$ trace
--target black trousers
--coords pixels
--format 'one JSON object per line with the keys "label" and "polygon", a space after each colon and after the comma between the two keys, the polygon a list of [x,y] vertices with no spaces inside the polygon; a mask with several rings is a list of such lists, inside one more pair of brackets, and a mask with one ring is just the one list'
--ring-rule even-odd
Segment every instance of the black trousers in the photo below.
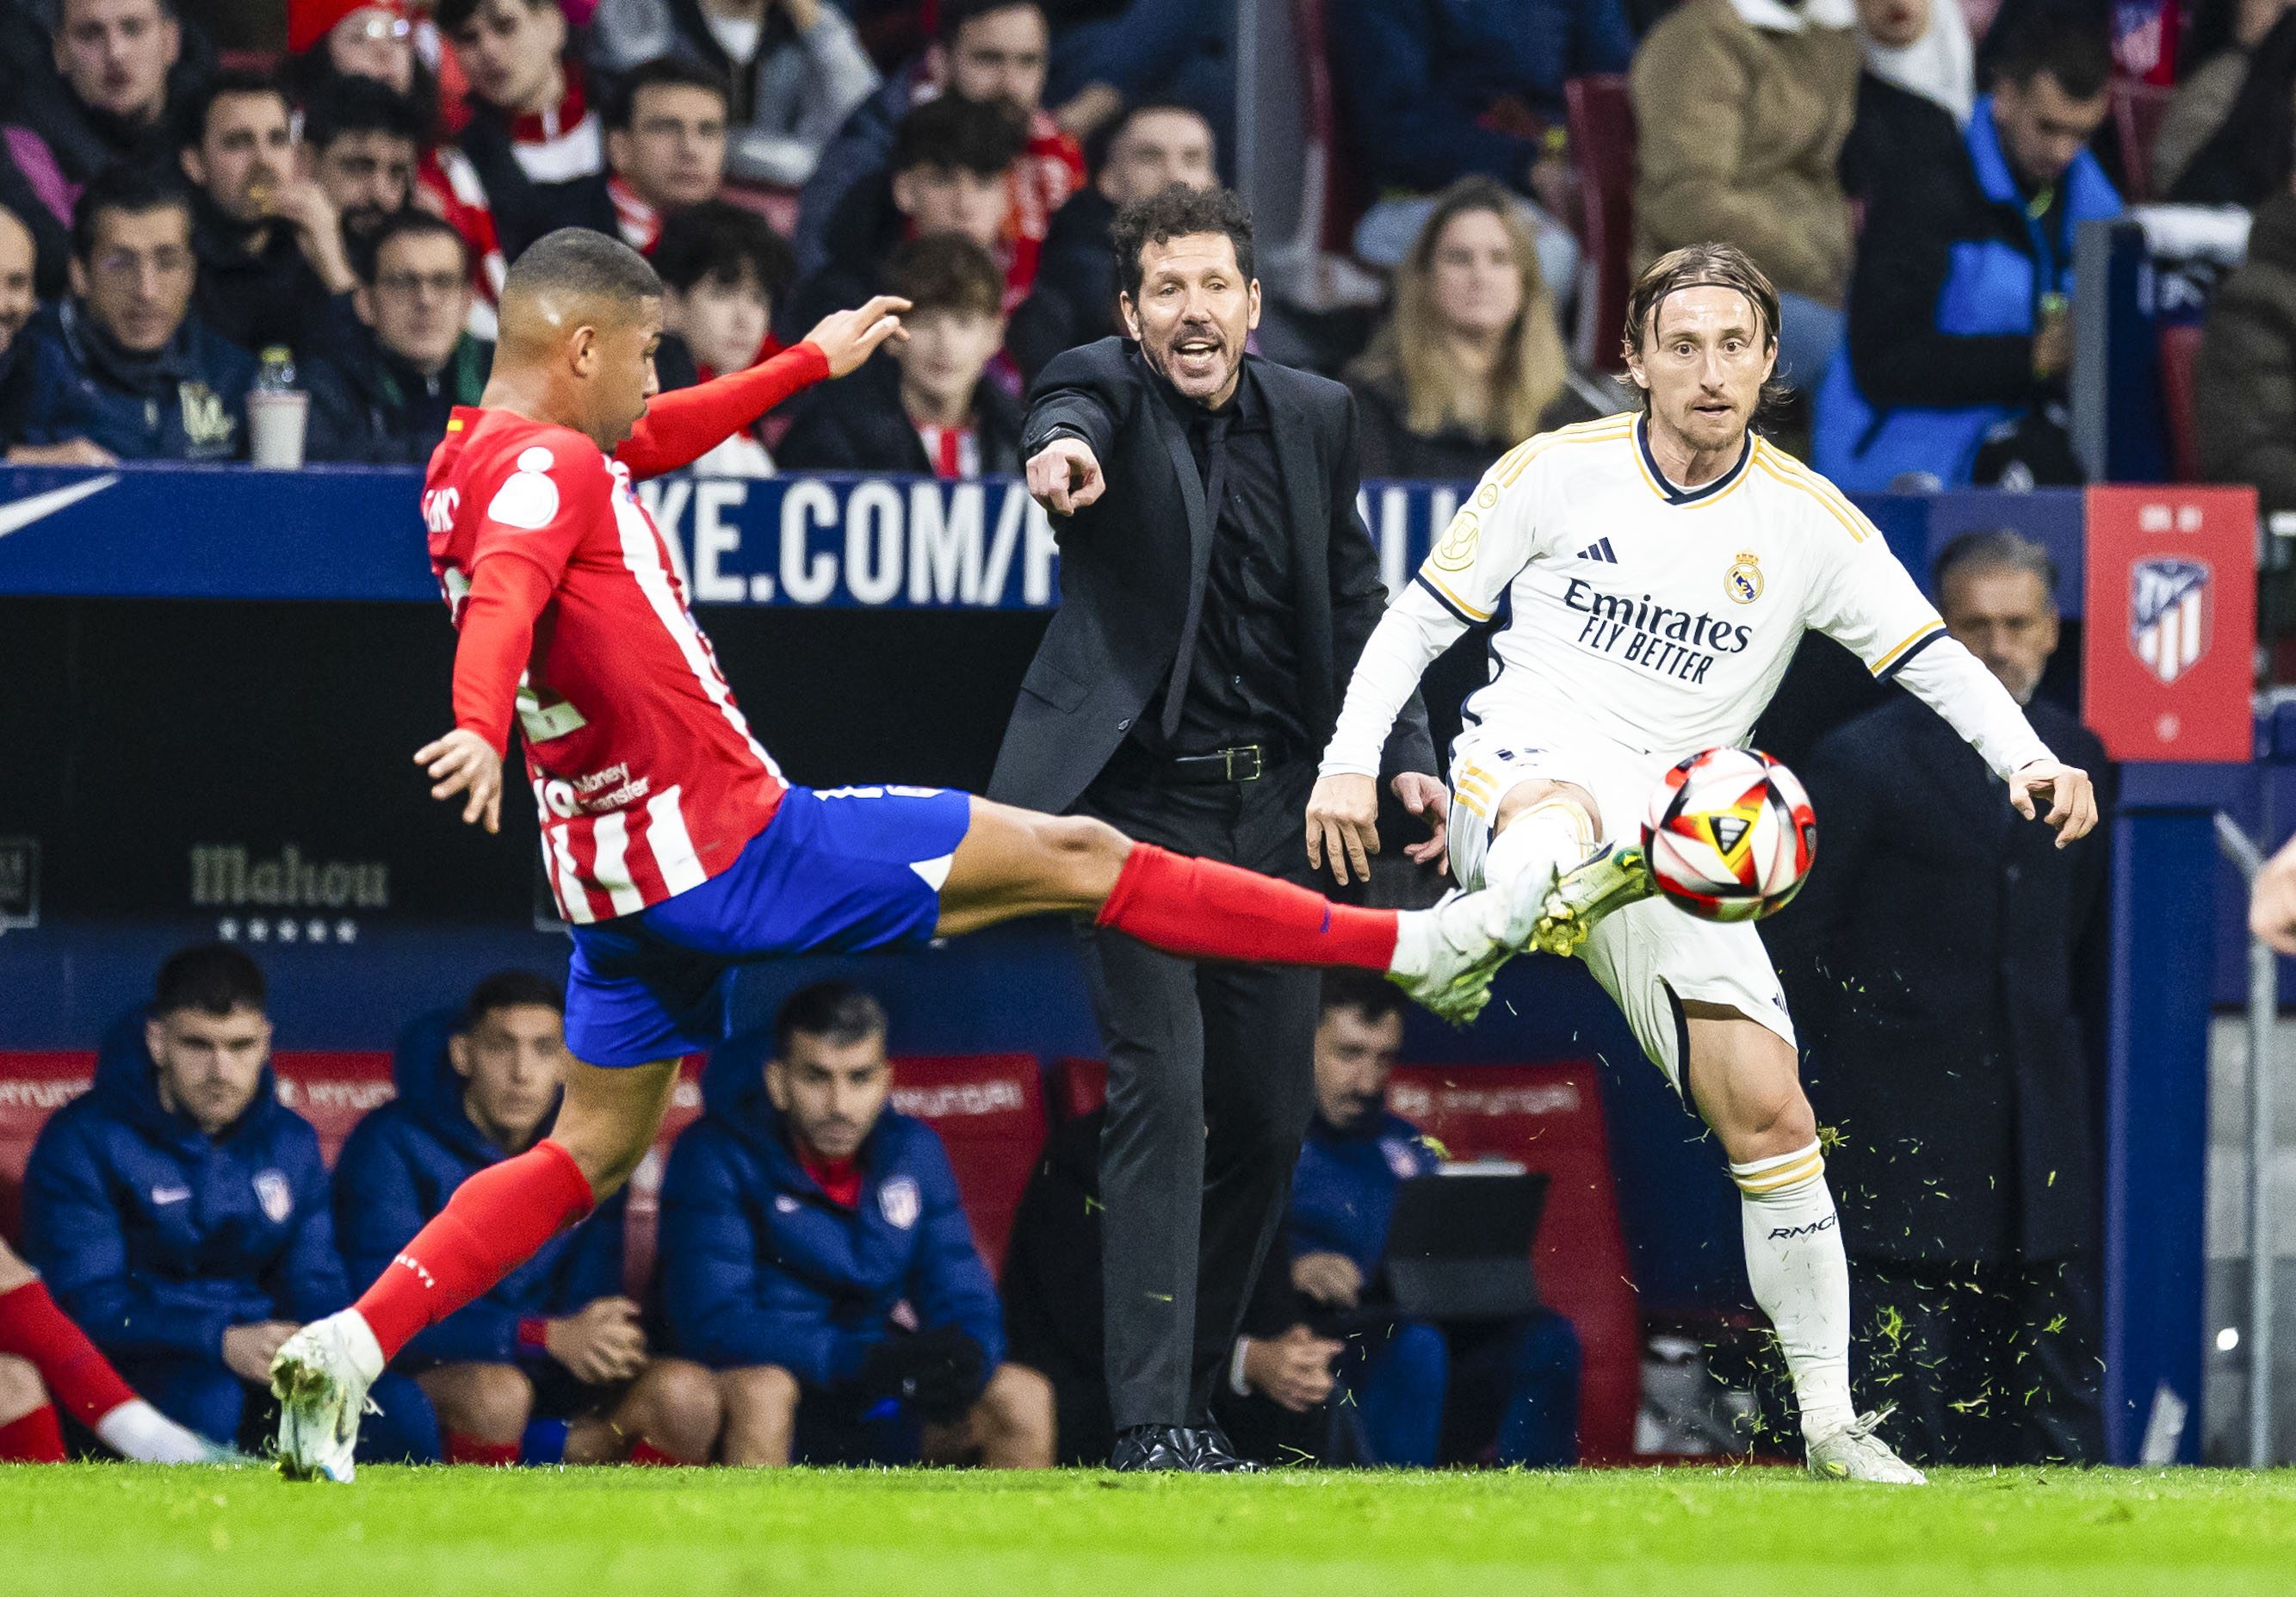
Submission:
{"label": "black trousers", "polygon": [[1904,1456],[1915,1462],[1962,1465],[2097,1462],[2103,1460],[2099,1292],[2095,1267],[2083,1261],[2005,1263],[1906,1262],[1852,1258],[1852,1377],[1863,1400],[1898,1405],[1885,1435]]}
{"label": "black trousers", "polygon": [[[1084,965],[1109,1061],[1109,1112],[1101,1150],[1107,1378],[1113,1425],[1207,1423],[1259,1271],[1280,1224],[1313,1101],[1312,1053],[1322,975],[1313,969],[1192,962],[1164,954],[1119,932],[1090,930]],[[1304,762],[1277,766],[1255,782],[1196,786],[1167,785],[1123,754],[1080,806],[1140,840],[1306,883],[1303,811],[1314,773]]]}

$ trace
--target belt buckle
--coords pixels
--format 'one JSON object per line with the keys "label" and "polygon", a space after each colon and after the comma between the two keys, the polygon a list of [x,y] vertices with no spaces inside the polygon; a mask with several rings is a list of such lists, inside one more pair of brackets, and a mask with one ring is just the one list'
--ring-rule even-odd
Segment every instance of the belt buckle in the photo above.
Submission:
{"label": "belt buckle", "polygon": [[[1234,782],[1258,781],[1262,774],[1262,747],[1255,744],[1232,747],[1222,750],[1226,780]],[[1249,756],[1249,770],[1239,770],[1239,756]]]}

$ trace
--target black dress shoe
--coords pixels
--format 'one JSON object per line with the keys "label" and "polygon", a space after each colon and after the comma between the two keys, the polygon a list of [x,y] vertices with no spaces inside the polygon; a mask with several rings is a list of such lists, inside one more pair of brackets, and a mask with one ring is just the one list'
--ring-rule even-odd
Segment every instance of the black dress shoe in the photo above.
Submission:
{"label": "black dress shoe", "polygon": [[1225,1435],[1215,1427],[1204,1429],[1160,1424],[1128,1426],[1118,1437],[1111,1456],[1111,1468],[1122,1472],[1163,1470],[1201,1473],[1255,1472],[1260,1466],[1237,1457]]}

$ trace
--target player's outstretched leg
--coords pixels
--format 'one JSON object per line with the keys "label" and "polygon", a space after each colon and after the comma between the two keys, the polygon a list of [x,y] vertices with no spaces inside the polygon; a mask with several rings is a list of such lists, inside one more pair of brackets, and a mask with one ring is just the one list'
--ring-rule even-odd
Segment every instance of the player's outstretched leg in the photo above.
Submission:
{"label": "player's outstretched leg", "polygon": [[209,1441],[165,1416],[135,1393],[98,1349],[60,1309],[36,1273],[0,1242],[0,1354],[24,1359],[33,1366],[49,1395],[116,1451],[131,1461],[154,1463],[244,1462],[243,1454]]}
{"label": "player's outstretched leg", "polygon": [[570,1061],[562,1106],[550,1137],[466,1180],[352,1307],[308,1324],[283,1345],[272,1365],[273,1389],[282,1403],[278,1450],[280,1470],[291,1478],[348,1482],[353,1478],[353,1452],[369,1388],[390,1359],[417,1333],[478,1298],[628,1180],[658,1131],[676,1077],[676,1061],[606,1070]]}
{"label": "player's outstretched leg", "polygon": [[1814,1116],[1798,1082],[1794,1050],[1782,1036],[1725,1005],[1685,1002],[1689,1038],[1688,1079],[1696,1104],[1724,1144],[1742,1200],[1742,1221],[1749,1277],[1758,1304],[1770,1318],[1794,1385],[1811,1472],[1823,1478],[1919,1485],[1925,1479],[1874,1433],[1888,1411],[1859,1415],[1853,1407],[1849,1383],[1849,1297],[1845,1250],[1827,1183]]}
{"label": "player's outstretched leg", "polygon": [[1097,921],[1170,953],[1192,958],[1319,966],[1354,966],[1385,972],[1431,1011],[1459,1024],[1472,1020],[1488,1001],[1490,976],[1528,938],[1537,897],[1516,903],[1496,890],[1457,896],[1426,912],[1368,909],[1334,904],[1311,890],[1218,862],[1182,856],[1132,840],[1095,819],[1050,816],[974,798],[969,828],[940,889],[939,935],[958,935],[1030,913],[1095,912]]}

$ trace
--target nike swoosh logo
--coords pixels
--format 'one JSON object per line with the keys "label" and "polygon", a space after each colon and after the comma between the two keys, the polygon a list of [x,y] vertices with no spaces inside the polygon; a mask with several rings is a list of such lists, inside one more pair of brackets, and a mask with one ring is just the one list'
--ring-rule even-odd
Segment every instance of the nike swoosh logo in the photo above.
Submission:
{"label": "nike swoosh logo", "polygon": [[119,473],[108,474],[0,505],[0,536],[4,536],[118,484],[120,479]]}

